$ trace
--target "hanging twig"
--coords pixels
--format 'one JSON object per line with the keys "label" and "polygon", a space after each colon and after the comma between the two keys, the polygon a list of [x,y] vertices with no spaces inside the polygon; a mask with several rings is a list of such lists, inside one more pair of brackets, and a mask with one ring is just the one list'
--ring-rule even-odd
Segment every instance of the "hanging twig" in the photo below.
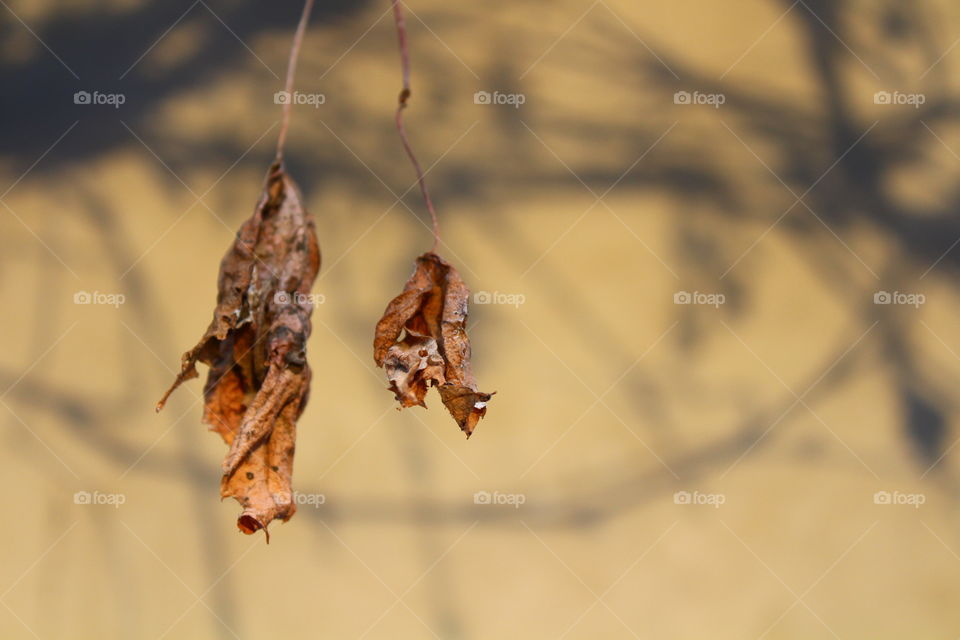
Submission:
{"label": "hanging twig", "polygon": [[184,382],[198,376],[197,363],[205,363],[209,369],[203,391],[204,410],[202,419],[230,447],[221,467],[220,499],[232,497],[243,507],[236,524],[245,535],[264,530],[275,520],[288,521],[297,510],[291,482],[297,423],[308,399],[311,371],[306,356],[306,346],[311,330],[310,318],[313,308],[310,292],[321,263],[313,219],[307,211],[300,190],[283,168],[283,151],[290,118],[295,68],[313,0],[307,0],[292,44],[286,80],[287,100],[283,101],[283,113],[275,160],[268,172],[254,214],[243,223],[219,265],[217,302],[212,321],[198,343],[181,357],[181,370],[156,407],[159,412],[172,392]]}
{"label": "hanging twig", "polygon": [[468,439],[485,413],[487,405],[493,394],[479,391],[470,365],[471,349],[466,330],[469,290],[456,269],[435,253],[441,239],[437,218],[424,178],[424,174],[409,143],[403,123],[403,112],[410,96],[410,68],[406,29],[401,0],[391,0],[398,35],[403,83],[395,118],[403,146],[416,171],[418,183],[433,222],[433,244],[431,250],[417,258],[415,270],[400,294],[391,300],[376,327],[374,342],[374,358],[378,366],[384,369],[393,392],[401,407],[426,406],[424,399],[430,387],[436,387],[443,403]]}
{"label": "hanging twig", "polygon": [[283,154],[289,123],[293,99],[293,85],[296,66],[304,34],[313,5],[313,0],[306,0],[300,20],[295,34],[289,57],[285,87],[287,100],[283,105],[280,133],[279,131],[276,155],[276,162],[281,163],[283,159]]}
{"label": "hanging twig", "polygon": [[401,0],[392,0],[393,11],[398,35],[402,69],[403,88],[399,95],[398,104],[395,116],[395,121],[404,149],[415,169],[419,186],[427,208],[431,216],[433,235],[433,242],[431,253],[435,252],[440,241],[440,235],[437,217],[424,177],[422,169],[412,149],[403,124],[403,111],[411,94],[409,53],[407,44],[406,29]]}

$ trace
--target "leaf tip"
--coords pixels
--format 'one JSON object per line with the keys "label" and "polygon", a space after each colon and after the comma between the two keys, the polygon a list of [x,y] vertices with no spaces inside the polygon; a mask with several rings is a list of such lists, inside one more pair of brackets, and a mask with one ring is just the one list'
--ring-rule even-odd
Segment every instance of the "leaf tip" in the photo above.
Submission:
{"label": "leaf tip", "polygon": [[160,400],[156,403],[155,408],[155,412],[157,413],[161,412],[165,405],[172,392],[175,387],[173,387],[167,391]]}
{"label": "leaf tip", "polygon": [[[247,535],[251,535],[262,528],[266,531],[260,521],[250,514],[242,514],[237,521],[237,525],[240,531]],[[269,539],[269,534],[266,535]]]}

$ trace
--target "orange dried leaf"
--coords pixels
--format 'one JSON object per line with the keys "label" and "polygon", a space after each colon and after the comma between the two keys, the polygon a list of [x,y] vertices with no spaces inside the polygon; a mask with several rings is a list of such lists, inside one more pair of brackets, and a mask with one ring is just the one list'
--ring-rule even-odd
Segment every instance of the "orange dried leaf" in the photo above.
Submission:
{"label": "orange dried leaf", "polygon": [[470,345],[466,331],[469,291],[459,274],[453,267],[434,253],[427,253],[417,258],[415,271],[406,284],[403,292],[390,302],[376,327],[374,343],[374,358],[378,366],[385,369],[390,386],[402,408],[418,405],[425,407],[424,398],[429,387],[437,386],[444,404],[468,438],[486,411],[486,404],[493,394],[479,392],[470,365]]}
{"label": "orange dried leaf", "polygon": [[241,227],[234,242],[220,263],[217,305],[210,326],[195,347],[183,355],[181,372],[158,404],[158,412],[172,392],[184,381],[198,376],[195,363],[202,362],[210,367],[205,388],[203,421],[230,446],[222,468],[221,497],[234,497],[244,508],[236,524],[247,535],[266,528],[273,519],[288,520],[296,510],[291,487],[297,421],[308,400],[311,371],[306,359],[306,343],[311,331],[312,304],[309,294],[319,269],[320,257],[313,221],[304,208],[300,191],[279,162],[271,165],[261,197],[253,215]]}

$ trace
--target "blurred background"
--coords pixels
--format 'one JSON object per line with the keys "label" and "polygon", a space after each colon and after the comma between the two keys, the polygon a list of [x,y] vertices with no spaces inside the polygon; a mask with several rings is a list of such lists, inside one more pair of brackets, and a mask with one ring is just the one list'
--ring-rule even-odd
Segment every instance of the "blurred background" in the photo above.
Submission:
{"label": "blurred background", "polygon": [[298,69],[287,161],[316,221],[324,257],[309,353],[314,372],[312,399],[300,422],[294,481],[300,509],[290,522],[271,526],[271,543],[236,530],[237,504],[217,497],[223,442],[200,424],[202,380],[187,383],[158,417],[153,406],[211,319],[219,259],[255,205],[276,141],[280,108],[275,102],[301,3],[2,0],[0,4],[0,290],[5,307],[0,338],[1,479],[9,523],[0,536],[0,638],[956,638],[960,633],[959,449],[960,303],[960,4],[946,0],[591,1],[458,3],[424,0],[407,4],[414,92],[406,122],[440,212],[444,255],[476,294],[469,321],[479,388],[498,392],[469,443],[431,391],[428,409],[399,411],[372,359],[372,327],[430,243],[429,222],[391,120],[401,74],[389,3],[330,1],[315,7]]}

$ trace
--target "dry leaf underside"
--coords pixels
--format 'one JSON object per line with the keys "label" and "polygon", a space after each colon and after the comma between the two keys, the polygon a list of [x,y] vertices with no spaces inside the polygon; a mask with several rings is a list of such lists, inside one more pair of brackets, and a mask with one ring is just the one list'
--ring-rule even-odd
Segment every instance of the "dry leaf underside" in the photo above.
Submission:
{"label": "dry leaf underside", "polygon": [[469,341],[466,331],[469,291],[459,274],[453,267],[434,253],[426,253],[416,259],[416,268],[401,294],[391,300],[377,325],[374,343],[374,357],[378,366],[384,368],[392,391],[403,408],[417,405],[426,407],[424,398],[430,386],[436,386],[444,404],[468,438],[486,411],[486,404],[494,393],[479,392],[471,370]]}
{"label": "dry leaf underside", "polygon": [[181,371],[157,407],[158,412],[180,383],[198,376],[197,361],[210,366],[205,386],[203,421],[230,446],[223,463],[221,498],[234,497],[244,508],[236,524],[247,535],[266,528],[273,519],[288,520],[296,510],[291,487],[297,421],[308,400],[311,371],[306,359],[306,341],[310,334],[312,306],[309,295],[321,262],[313,221],[305,210],[299,189],[278,162],[269,169],[263,193],[253,215],[243,223],[233,244],[221,261],[218,279],[218,297],[213,319],[197,346],[183,355]]}

